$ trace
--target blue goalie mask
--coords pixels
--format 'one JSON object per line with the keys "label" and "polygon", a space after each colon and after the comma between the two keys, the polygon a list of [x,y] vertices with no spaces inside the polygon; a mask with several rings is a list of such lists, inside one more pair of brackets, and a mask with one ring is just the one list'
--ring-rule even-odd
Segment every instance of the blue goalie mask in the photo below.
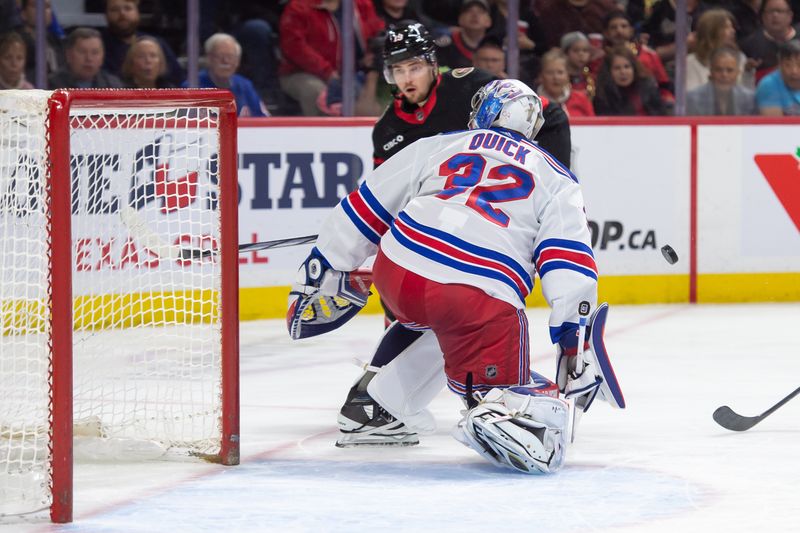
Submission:
{"label": "blue goalie mask", "polygon": [[500,127],[520,133],[530,140],[534,139],[544,123],[542,100],[530,87],[518,80],[494,80],[477,91],[472,100],[472,110],[468,125],[469,129],[487,129],[491,127]]}

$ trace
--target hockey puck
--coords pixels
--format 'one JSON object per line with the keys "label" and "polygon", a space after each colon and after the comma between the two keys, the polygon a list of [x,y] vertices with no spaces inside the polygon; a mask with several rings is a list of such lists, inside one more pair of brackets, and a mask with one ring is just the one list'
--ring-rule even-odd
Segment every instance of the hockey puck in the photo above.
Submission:
{"label": "hockey puck", "polygon": [[675,264],[679,259],[677,254],[673,248],[669,245],[663,245],[661,249],[662,254],[667,262],[670,264]]}

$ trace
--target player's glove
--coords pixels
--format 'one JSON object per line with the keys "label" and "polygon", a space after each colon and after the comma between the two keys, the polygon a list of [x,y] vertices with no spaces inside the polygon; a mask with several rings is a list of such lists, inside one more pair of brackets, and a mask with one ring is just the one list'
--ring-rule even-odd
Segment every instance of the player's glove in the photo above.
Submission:
{"label": "player's glove", "polygon": [[371,283],[371,272],[364,271],[344,272],[334,270],[329,263],[315,247],[298,271],[295,282],[289,295],[287,318],[287,325],[290,335],[294,339],[305,338],[322,334],[337,328],[355,316],[366,303]]}

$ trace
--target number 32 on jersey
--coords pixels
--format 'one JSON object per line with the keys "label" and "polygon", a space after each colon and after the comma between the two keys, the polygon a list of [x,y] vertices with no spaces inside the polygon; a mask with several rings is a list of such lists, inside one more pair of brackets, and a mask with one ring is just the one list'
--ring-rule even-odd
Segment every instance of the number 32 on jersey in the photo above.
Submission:
{"label": "number 32 on jersey", "polygon": [[[486,160],[482,155],[471,153],[457,153],[439,166],[439,176],[447,178],[443,191],[435,196],[448,200],[467,192],[466,205],[488,220],[502,227],[507,227],[510,219],[506,213],[491,204],[526,199],[531,195],[534,189],[534,181],[531,173],[517,166],[506,164],[492,167],[484,179],[484,172],[486,168]],[[505,182],[492,184],[492,180]]]}

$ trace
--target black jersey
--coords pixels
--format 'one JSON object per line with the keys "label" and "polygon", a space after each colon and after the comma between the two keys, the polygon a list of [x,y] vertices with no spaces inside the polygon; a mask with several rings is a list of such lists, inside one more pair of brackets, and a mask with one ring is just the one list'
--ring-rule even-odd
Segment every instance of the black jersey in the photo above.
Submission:
{"label": "black jersey", "polygon": [[424,105],[411,104],[403,98],[396,98],[387,108],[376,124],[372,133],[374,163],[376,167],[406,146],[419,139],[433,136],[442,133],[466,129],[470,114],[472,97],[480,88],[496,78],[485,72],[471,67],[449,71],[439,75]]}
{"label": "black jersey", "polygon": [[564,165],[569,169],[571,165],[571,135],[568,117],[560,105],[551,105],[547,100],[543,98],[543,110],[544,124],[533,141],[554,156]]}
{"label": "black jersey", "polygon": [[[374,163],[376,167],[403,148],[419,139],[433,136],[442,133],[466,129],[471,111],[472,98],[479,89],[496,78],[488,73],[475,68],[461,68],[439,75],[425,104],[421,106],[408,103],[404,98],[397,98],[389,105],[374,127],[372,134]],[[545,123],[536,140],[542,147],[568,166],[571,147],[568,119],[559,106],[545,105],[544,113]]]}

